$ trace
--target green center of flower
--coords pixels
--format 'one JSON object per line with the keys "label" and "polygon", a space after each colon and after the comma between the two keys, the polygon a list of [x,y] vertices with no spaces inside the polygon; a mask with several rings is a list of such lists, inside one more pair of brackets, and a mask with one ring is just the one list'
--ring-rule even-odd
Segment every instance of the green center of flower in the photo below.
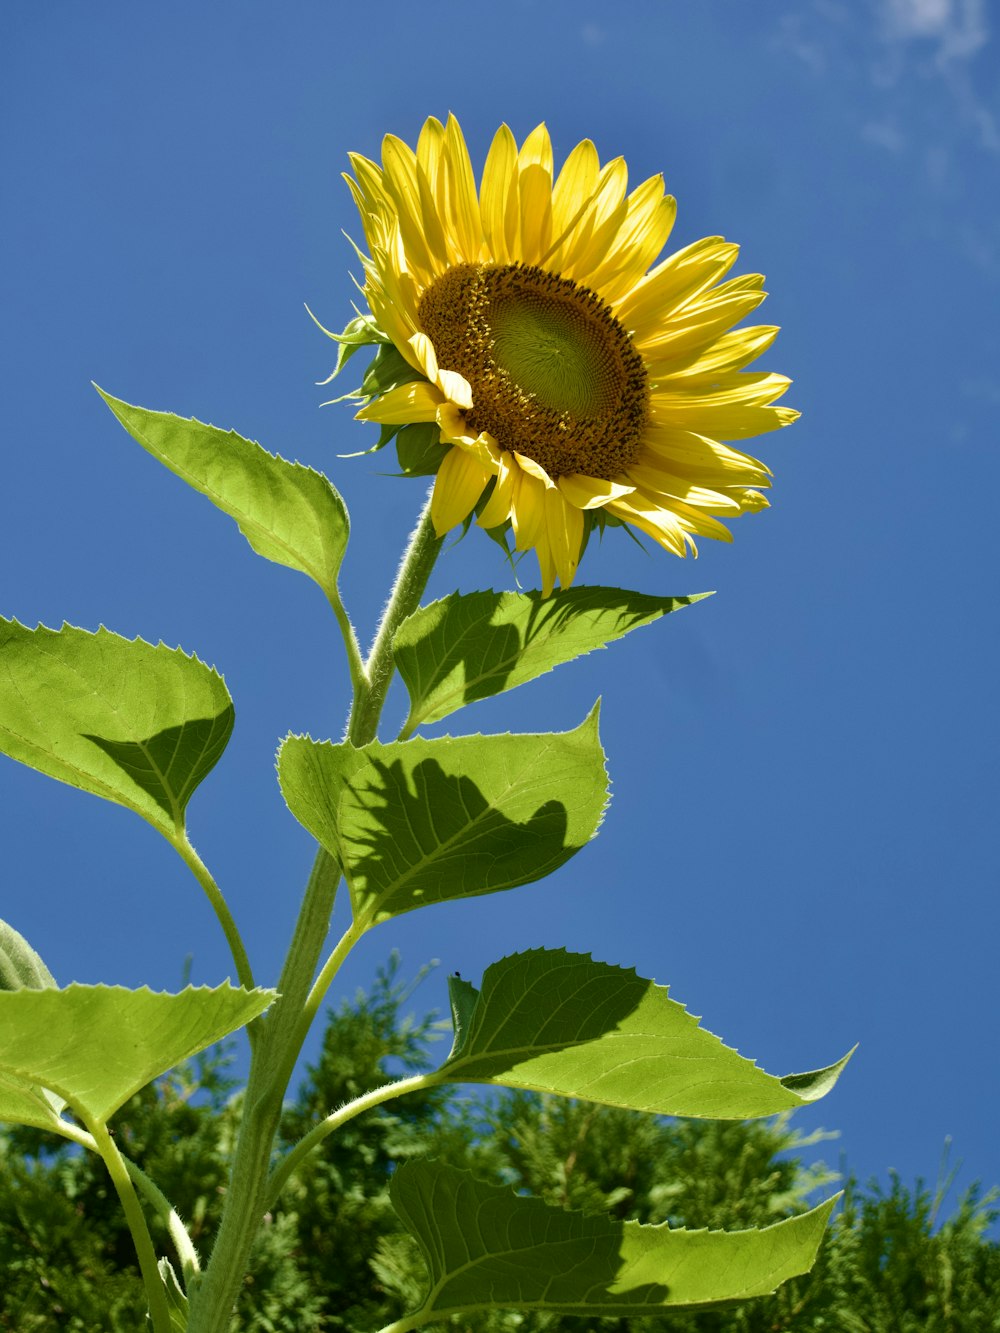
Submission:
{"label": "green center of flower", "polygon": [[526,455],[542,466],[552,479],[575,472],[611,481],[636,458],[647,417],[648,383],[643,360],[606,303],[592,290],[533,266],[463,264],[449,269],[424,292],[417,307],[421,325],[432,341],[441,368],[460,372],[472,387],[473,407],[465,416],[472,432],[488,431],[501,448]]}

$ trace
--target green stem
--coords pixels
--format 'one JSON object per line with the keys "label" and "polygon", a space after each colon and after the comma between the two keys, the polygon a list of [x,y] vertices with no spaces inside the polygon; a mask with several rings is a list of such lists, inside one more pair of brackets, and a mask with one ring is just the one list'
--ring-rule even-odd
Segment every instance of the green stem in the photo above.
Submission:
{"label": "green stem", "polygon": [[[378,1333],[408,1333],[428,1322],[434,1317],[417,1312],[384,1326]],[[477,1311],[484,1307],[475,1307]]]}
{"label": "green stem", "polygon": [[326,992],[350,951],[368,928],[368,923],[359,923],[354,920],[325,962],[310,991],[302,1012],[298,1032],[300,1043],[304,1041],[312,1022]]}
{"label": "green stem", "polygon": [[394,585],[365,666],[367,686],[355,699],[348,725],[347,737],[356,746],[360,747],[375,739],[379,719],[394,672],[392,641],[401,623],[416,610],[443,541],[435,532],[430,514],[430,496],[427,501],[401,562]]}
{"label": "green stem", "polygon": [[250,962],[238,928],[222,893],[211,874],[182,830],[172,842],[175,849],[191,870],[207,897],[221,925],[232,954],[240,985],[248,989],[254,989],[255,983]]}
{"label": "green stem", "polygon": [[[340,870],[333,858],[321,847],[317,855],[303,899],[295,931],[278,984],[279,998],[258,1025],[258,1038],[253,1052],[244,1103],[244,1108],[222,1220],[211,1256],[192,1297],[188,1333],[227,1333],[256,1232],[266,1208],[269,1164],[286,1091],[311,1020],[348,949],[365,927],[351,928],[328,960],[314,986],[313,979],[328,930]],[[429,499],[412,534],[368,659],[359,673],[352,667],[355,694],[348,726],[347,739],[357,747],[373,740],[394,670],[392,641],[399,624],[417,608],[442,542],[433,531]]]}
{"label": "green stem", "polygon": [[149,1307],[149,1315],[154,1333],[171,1333],[170,1313],[165,1290],[158,1271],[156,1255],[145,1218],[124,1160],[113,1140],[107,1126],[100,1122],[87,1120],[86,1124],[94,1140],[95,1146],[106,1165],[122,1206],[135,1247]]}
{"label": "green stem", "polygon": [[306,1000],[327,931],[339,878],[339,866],[321,849],[313,865],[289,950],[278,983],[279,997],[263,1021],[251,1062],[242,1116],[222,1220],[212,1254],[191,1302],[189,1333],[226,1333],[243,1281],[256,1232],[263,1213],[263,1197],[274,1140],[282,1110],[283,1100],[298,1053],[296,1038],[299,1016]]}
{"label": "green stem", "polygon": [[199,1257],[186,1227],[177,1212],[156,1185],[137,1164],[123,1155],[122,1159],[131,1179],[145,1195],[166,1226],[177,1253],[185,1283],[185,1288],[189,1287],[190,1279],[200,1271]]}
{"label": "green stem", "polygon": [[364,665],[356,633],[337,590],[337,595],[327,597],[338,622],[345,648],[350,676],[355,697],[366,680]]}
{"label": "green stem", "polygon": [[[139,1166],[124,1154],[119,1154],[131,1179],[145,1195],[165,1224],[174,1243],[185,1277],[198,1272],[200,1267],[198,1255],[190,1236],[179,1215],[156,1185],[142,1170]],[[91,1152],[100,1155],[100,1149],[92,1134],[77,1125],[62,1121],[58,1132],[64,1137]]]}
{"label": "green stem", "polygon": [[317,1124],[292,1148],[270,1175],[265,1211],[273,1209],[288,1179],[311,1150],[342,1125],[360,1114],[385,1102],[422,1088],[432,1086],[439,1081],[437,1073],[417,1075],[385,1085],[352,1100]]}

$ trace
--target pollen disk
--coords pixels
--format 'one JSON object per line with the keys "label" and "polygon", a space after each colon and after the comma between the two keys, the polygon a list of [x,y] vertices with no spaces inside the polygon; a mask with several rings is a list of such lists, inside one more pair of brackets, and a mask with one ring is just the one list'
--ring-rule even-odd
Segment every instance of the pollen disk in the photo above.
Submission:
{"label": "pollen disk", "polygon": [[519,264],[461,264],[448,269],[427,288],[419,301],[418,319],[433,344],[440,367],[459,372],[471,385],[474,406],[465,414],[469,428],[476,433],[487,431],[501,448],[532,458],[553,478],[576,473],[607,480],[615,479],[637,456],[648,410],[649,388],[643,360],[605,302],[590,289],[537,267]]}

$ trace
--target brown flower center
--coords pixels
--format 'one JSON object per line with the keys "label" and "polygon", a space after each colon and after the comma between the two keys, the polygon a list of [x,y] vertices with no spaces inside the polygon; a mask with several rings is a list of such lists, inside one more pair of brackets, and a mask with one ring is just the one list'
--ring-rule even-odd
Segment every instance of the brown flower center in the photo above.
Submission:
{"label": "brown flower center", "polygon": [[449,269],[424,292],[417,307],[421,325],[433,343],[440,367],[461,373],[471,386],[474,406],[466,415],[469,428],[477,433],[487,430],[501,448],[529,456],[553,478],[575,472],[612,481],[636,458],[647,417],[648,382],[643,360],[606,303],[590,289],[531,265],[462,264]]}

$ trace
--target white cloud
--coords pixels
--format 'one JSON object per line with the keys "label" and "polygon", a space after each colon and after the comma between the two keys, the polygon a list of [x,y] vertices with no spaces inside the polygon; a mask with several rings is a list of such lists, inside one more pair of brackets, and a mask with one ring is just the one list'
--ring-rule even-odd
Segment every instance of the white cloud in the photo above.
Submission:
{"label": "white cloud", "polygon": [[943,63],[967,59],[976,54],[989,40],[989,28],[984,0],[883,0],[883,21],[888,39],[905,42],[919,38],[938,42],[937,58]]}
{"label": "white cloud", "polygon": [[925,143],[928,138],[967,135],[971,128],[981,148],[1000,155],[1000,131],[995,98],[977,92],[976,75],[982,76],[974,61],[991,41],[989,0],[876,0],[872,3],[848,7],[836,0],[815,0],[779,18],[776,43],[819,77],[849,68],[861,71],[883,103],[859,121],[858,129],[865,140],[896,153],[907,146],[898,126],[918,124],[928,79],[947,87],[956,112],[952,124],[924,125],[919,133]]}

